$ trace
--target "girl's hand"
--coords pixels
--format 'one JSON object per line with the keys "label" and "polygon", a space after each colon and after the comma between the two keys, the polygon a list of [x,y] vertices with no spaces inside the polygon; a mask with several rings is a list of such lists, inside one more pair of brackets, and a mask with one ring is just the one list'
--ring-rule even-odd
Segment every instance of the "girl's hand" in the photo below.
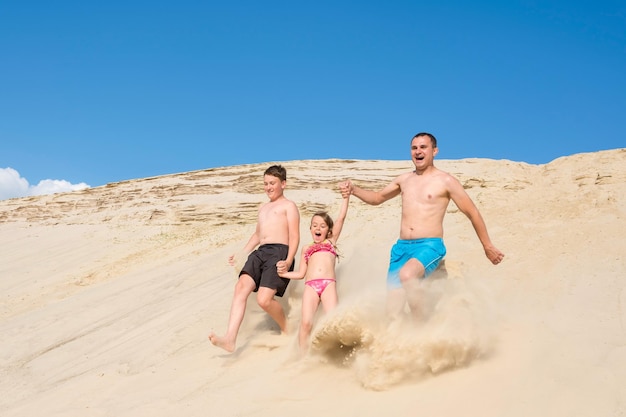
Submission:
{"label": "girl's hand", "polygon": [[340,191],[342,195],[343,198],[347,198],[351,195],[353,186],[350,180],[346,180],[346,181],[339,184]]}
{"label": "girl's hand", "polygon": [[286,261],[282,260],[283,261],[278,261],[276,265],[278,274],[280,275],[286,272],[287,272],[287,265]]}

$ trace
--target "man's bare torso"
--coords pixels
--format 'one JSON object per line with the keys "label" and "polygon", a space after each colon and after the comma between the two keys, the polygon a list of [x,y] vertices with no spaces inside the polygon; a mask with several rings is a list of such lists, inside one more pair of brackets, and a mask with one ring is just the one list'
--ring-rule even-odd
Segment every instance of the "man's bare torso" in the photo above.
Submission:
{"label": "man's bare torso", "polygon": [[450,175],[437,169],[433,169],[421,175],[413,172],[402,175],[396,179],[401,189],[402,207],[400,238],[409,240],[434,237],[443,237],[443,220],[450,198],[446,183]]}

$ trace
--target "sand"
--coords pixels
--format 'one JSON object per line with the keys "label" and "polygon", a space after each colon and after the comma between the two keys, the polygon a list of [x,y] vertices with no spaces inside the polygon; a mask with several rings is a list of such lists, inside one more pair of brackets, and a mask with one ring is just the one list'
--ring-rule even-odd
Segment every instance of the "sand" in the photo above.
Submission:
{"label": "sand", "polygon": [[[262,171],[273,162],[220,168],[121,182],[76,192],[0,201],[0,414],[4,416],[318,416],[536,416],[626,416],[626,148],[563,157],[544,165],[485,159],[436,160],[436,166],[457,176],[482,212],[494,244],[507,255],[503,263],[495,267],[488,261],[468,220],[451,202],[445,220],[446,276],[424,282],[424,320],[418,323],[387,323],[384,314],[385,278],[389,250],[399,233],[399,198],[373,208],[353,198],[340,241],[341,258],[337,268],[340,305],[332,314],[317,316],[310,355],[298,359],[296,333],[299,322],[302,281],[293,281],[281,301],[288,313],[290,335],[283,335],[251,297],[235,353],[229,354],[208,342],[209,331],[224,333],[237,270],[227,264],[228,255],[240,251],[253,231],[258,205],[266,200],[262,187]],[[413,166],[410,161],[313,160],[280,162],[289,170],[286,194],[301,210],[302,243],[309,240],[308,223],[312,213],[321,208],[337,213],[341,199],[336,184],[345,177],[364,187],[378,188]]]}

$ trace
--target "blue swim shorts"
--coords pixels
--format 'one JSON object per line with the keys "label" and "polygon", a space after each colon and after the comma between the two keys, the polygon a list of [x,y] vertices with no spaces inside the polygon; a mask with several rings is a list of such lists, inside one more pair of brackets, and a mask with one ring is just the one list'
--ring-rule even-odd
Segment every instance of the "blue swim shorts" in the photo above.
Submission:
{"label": "blue swim shorts", "polygon": [[409,259],[414,258],[418,260],[425,268],[425,277],[428,277],[437,267],[446,254],[446,249],[442,238],[421,238],[423,239],[407,240],[400,239],[391,247],[389,270],[388,268],[387,285],[391,289],[401,288],[402,286],[399,276],[399,271]]}

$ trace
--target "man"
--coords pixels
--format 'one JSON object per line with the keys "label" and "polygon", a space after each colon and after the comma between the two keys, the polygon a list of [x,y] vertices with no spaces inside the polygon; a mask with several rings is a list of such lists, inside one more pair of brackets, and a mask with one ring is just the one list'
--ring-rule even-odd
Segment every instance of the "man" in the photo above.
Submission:
{"label": "man", "polygon": [[[211,343],[229,352],[235,351],[238,332],[244,317],[248,296],[253,292],[257,292],[257,303],[278,325],[284,334],[287,330],[287,320],[281,305],[274,297],[283,295],[290,280],[278,276],[277,263],[284,260],[289,270],[293,269],[295,255],[299,245],[299,226],[300,218],[298,209],[295,203],[284,196],[284,190],[286,186],[286,169],[279,165],[272,165],[264,172],[264,189],[270,201],[260,207],[255,231],[243,249],[244,253],[250,253],[240,273],[232,301],[226,335],[221,337],[212,332],[209,336]],[[235,266],[235,255],[230,255],[229,264]]]}
{"label": "man", "polygon": [[414,136],[411,141],[411,157],[416,170],[399,175],[380,191],[365,190],[347,180],[341,188],[342,194],[352,194],[367,204],[378,205],[399,195],[403,197],[399,240],[392,247],[387,281],[388,289],[388,313],[393,317],[401,313],[406,302],[413,313],[419,312],[419,299],[415,296],[418,292],[419,280],[426,277],[435,270],[446,254],[446,250],[443,240],[443,219],[450,200],[469,218],[489,260],[495,265],[499,264],[505,255],[492,244],[484,221],[477,208],[458,180],[448,173],[434,167],[434,159],[438,151],[436,138],[432,134],[423,132]]}

